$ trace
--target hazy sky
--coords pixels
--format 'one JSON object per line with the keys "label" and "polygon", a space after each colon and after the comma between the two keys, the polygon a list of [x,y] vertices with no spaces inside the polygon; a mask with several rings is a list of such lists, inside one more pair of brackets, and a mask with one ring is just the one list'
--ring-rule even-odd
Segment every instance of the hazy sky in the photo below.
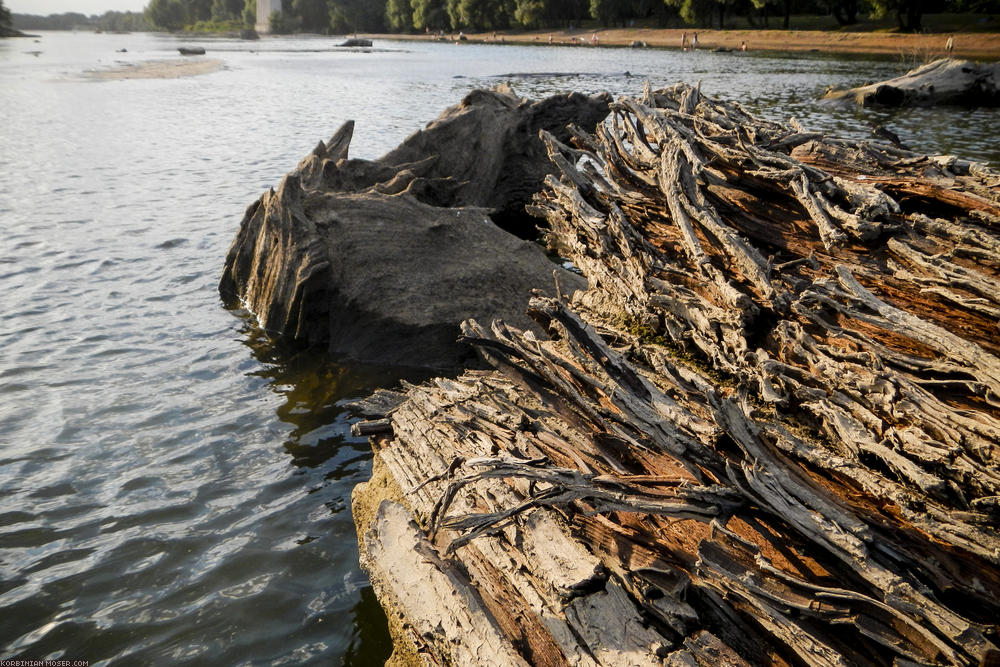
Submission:
{"label": "hazy sky", "polygon": [[77,12],[87,15],[102,14],[108,10],[123,11],[142,11],[149,0],[4,0],[4,5],[12,12],[17,13],[41,15],[57,14],[68,12]]}

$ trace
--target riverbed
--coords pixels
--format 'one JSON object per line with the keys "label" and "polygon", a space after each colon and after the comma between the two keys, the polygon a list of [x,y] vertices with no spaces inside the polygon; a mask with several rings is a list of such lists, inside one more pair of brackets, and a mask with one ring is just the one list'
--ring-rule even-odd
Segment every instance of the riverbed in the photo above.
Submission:
{"label": "riverbed", "polygon": [[[885,124],[913,148],[1000,163],[997,110],[911,110],[892,114],[816,103],[823,90],[897,75],[909,64],[890,59],[598,48],[379,42],[371,49],[340,49],[335,38],[271,38],[255,42],[134,34],[45,33],[37,39],[0,40],[0,414],[0,658],[85,660],[98,664],[378,664],[390,649],[383,618],[358,562],[348,495],[371,471],[367,443],[351,436],[343,401],[418,375],[398,369],[363,368],[275,344],[244,312],[225,310],[216,289],[226,254],[245,208],[347,119],[357,120],[352,157],[377,157],[474,88],[509,82],[519,94],[536,97],[562,91],[638,93],[647,80],[656,88],[684,80],[777,121],[794,117],[804,126],[866,139],[873,124]],[[204,45],[212,66],[192,66],[176,49]],[[158,69],[177,75],[141,77],[114,74]]]}

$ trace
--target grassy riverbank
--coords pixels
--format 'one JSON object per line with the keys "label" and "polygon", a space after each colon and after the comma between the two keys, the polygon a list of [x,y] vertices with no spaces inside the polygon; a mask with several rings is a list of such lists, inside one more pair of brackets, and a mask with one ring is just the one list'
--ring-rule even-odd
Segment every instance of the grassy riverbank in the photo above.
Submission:
{"label": "grassy riverbank", "polygon": [[[707,30],[638,28],[620,29],[613,28],[593,30],[465,34],[469,42],[525,44],[545,44],[574,45],[589,48],[597,46],[627,46],[637,43],[659,48],[681,48],[682,35],[687,34],[688,42],[697,31],[699,50],[725,49],[738,50],[744,41],[749,50],[784,51],[793,52],[816,51],[832,53],[863,53],[893,55],[916,64],[946,55],[945,48],[948,34],[910,34],[880,31],[858,32],[815,30],[761,30],[753,29]],[[1000,32],[963,32],[954,34],[954,56],[978,60],[1000,60]],[[442,39],[437,35],[413,35],[385,34],[369,36],[380,39],[411,40],[431,40]],[[456,35],[446,35],[444,39],[455,39]]]}

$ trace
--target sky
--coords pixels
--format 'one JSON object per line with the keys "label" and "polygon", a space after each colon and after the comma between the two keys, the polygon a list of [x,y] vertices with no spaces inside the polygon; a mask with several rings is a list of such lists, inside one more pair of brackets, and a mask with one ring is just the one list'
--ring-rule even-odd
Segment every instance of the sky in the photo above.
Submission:
{"label": "sky", "polygon": [[142,11],[149,0],[4,0],[4,5],[13,13],[44,15],[77,12],[87,15],[102,14],[109,10],[122,11]]}

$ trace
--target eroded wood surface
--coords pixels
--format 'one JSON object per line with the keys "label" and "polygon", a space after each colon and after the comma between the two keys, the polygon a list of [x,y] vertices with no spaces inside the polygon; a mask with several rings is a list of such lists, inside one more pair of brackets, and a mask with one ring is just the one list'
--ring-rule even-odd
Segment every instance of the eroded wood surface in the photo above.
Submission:
{"label": "eroded wood surface", "polygon": [[863,106],[924,106],[942,104],[973,106],[997,106],[1000,102],[1000,64],[993,62],[979,63],[951,58],[941,58],[918,67],[901,76],[885,81],[867,84],[846,90],[829,90],[824,97],[835,100],[848,100]]}
{"label": "eroded wood surface", "polygon": [[[977,664],[996,657],[1000,611],[1000,335],[1000,175],[981,165],[830,138],[798,128],[761,121],[681,85],[614,103],[611,118],[593,135],[577,131],[572,146],[542,135],[562,176],[550,178],[531,209],[549,225],[549,240],[585,274],[591,288],[573,297],[533,298],[528,312],[548,332],[548,339],[498,323],[465,322],[464,336],[494,368],[378,395],[358,408],[370,415],[376,457],[398,483],[413,517],[434,561],[460,570],[516,656],[497,657],[498,664],[712,665]],[[380,572],[394,550],[412,548],[396,540],[389,513],[366,529],[367,566]],[[428,664],[455,661],[446,624],[424,634]]]}

